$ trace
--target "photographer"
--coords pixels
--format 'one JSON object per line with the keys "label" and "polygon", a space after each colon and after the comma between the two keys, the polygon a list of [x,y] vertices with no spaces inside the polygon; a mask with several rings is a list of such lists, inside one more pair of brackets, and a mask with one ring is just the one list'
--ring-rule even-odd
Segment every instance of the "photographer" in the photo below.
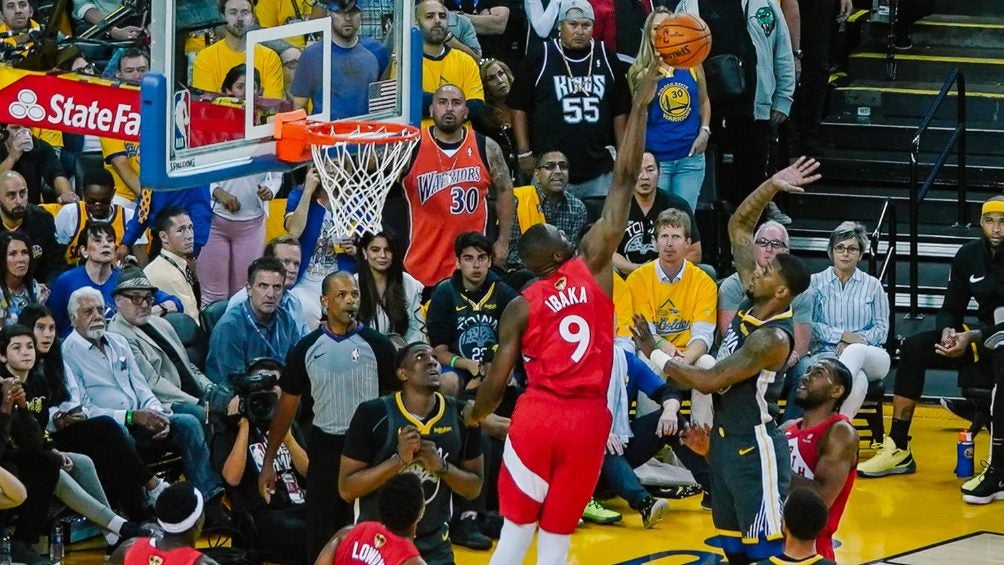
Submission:
{"label": "photographer", "polygon": [[254,546],[269,548],[269,560],[302,565],[307,562],[305,549],[306,531],[304,507],[304,478],[307,472],[308,460],[307,455],[297,438],[301,436],[295,422],[279,448],[274,464],[277,477],[275,492],[267,504],[258,493],[257,483],[265,452],[268,430],[278,399],[279,389],[277,385],[282,366],[275,360],[267,357],[253,360],[243,375],[234,375],[231,380],[235,395],[229,402],[224,422],[216,428],[213,438],[213,463],[224,479],[233,507],[235,516],[248,515],[254,523],[257,535]]}

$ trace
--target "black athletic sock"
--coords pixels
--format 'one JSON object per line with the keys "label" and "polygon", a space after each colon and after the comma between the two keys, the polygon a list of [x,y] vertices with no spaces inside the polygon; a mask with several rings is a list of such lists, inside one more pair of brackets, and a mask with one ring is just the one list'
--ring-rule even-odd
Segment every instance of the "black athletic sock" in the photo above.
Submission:
{"label": "black athletic sock", "polygon": [[891,427],[888,435],[894,442],[899,449],[907,449],[909,442],[909,429],[911,424],[910,420],[899,419],[894,417],[892,420]]}
{"label": "black athletic sock", "polygon": [[991,465],[998,471],[1004,470],[1004,438],[998,438],[992,438],[990,455],[991,453]]}
{"label": "black athletic sock", "polygon": [[726,557],[728,565],[752,565],[752,560],[744,553],[733,553],[725,552]]}

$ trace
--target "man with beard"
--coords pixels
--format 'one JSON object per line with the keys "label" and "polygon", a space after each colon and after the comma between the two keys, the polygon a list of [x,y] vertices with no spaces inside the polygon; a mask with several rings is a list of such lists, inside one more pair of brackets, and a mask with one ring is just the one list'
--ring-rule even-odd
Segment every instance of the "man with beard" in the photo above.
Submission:
{"label": "man with beard", "polygon": [[468,114],[463,91],[456,85],[444,84],[435,91],[430,109],[434,125],[422,128],[421,139],[409,169],[403,173],[401,179],[409,209],[410,238],[405,260],[405,269],[427,288],[450,276],[454,268],[454,258],[449,246],[442,243],[453,241],[462,233],[473,231],[484,234],[488,226],[487,201],[490,187],[494,188],[498,221],[498,236],[494,244],[494,263],[503,265],[508,254],[514,203],[511,180],[503,151],[496,142],[463,125]]}
{"label": "man with beard", "polygon": [[854,483],[858,458],[858,434],[848,418],[837,411],[850,392],[853,384],[850,372],[838,359],[824,359],[813,364],[802,378],[796,389],[795,402],[805,410],[803,417],[788,423],[784,429],[791,453],[792,489],[808,487],[818,492],[829,507],[829,516],[825,526],[816,538],[816,551],[824,557],[834,560],[833,535],[836,531]]}
{"label": "man with beard", "polygon": [[[192,74],[192,87],[211,93],[220,92],[225,76],[233,67],[245,63],[247,45],[245,36],[255,22],[251,0],[221,0],[219,6],[225,22],[223,38],[199,52],[195,59]],[[253,58],[254,66],[262,76],[262,85],[265,98],[284,99],[284,91],[282,65],[280,58],[274,51],[261,44],[255,44]]]}
{"label": "man with beard", "polygon": [[[904,340],[895,379],[892,422],[889,433],[877,454],[857,467],[859,476],[871,478],[916,472],[916,465],[909,443],[909,431],[914,411],[923,391],[926,371],[931,368],[947,368],[960,370],[959,385],[965,387],[978,383],[985,386],[998,382],[1002,375],[1004,349],[990,349],[983,343],[994,330],[994,311],[1004,305],[1004,196],[994,196],[983,204],[980,222],[983,237],[963,245],[954,257],[943,304],[937,315],[935,329],[916,334]],[[1004,460],[1004,422],[1001,410],[997,410],[993,423],[992,464],[984,474],[962,485],[964,500],[973,503],[987,503],[997,498],[1004,499],[1004,474],[1000,467]],[[977,302],[977,320],[975,324],[964,322],[971,298]],[[1004,387],[997,386],[993,405],[998,406],[998,396]]]}
{"label": "man with beard", "polygon": [[[368,114],[368,93],[370,84],[383,78],[389,67],[390,56],[388,50],[377,40],[370,38],[360,38],[358,34],[362,18],[361,9],[356,0],[329,0],[320,3],[326,8],[330,18],[332,31],[330,48],[331,62],[330,95],[330,119],[335,120]],[[296,69],[291,90],[296,108],[306,108],[309,101],[315,113],[322,109],[323,93],[322,66],[324,44],[316,41],[304,50]]]}
{"label": "man with beard", "polygon": [[308,562],[313,563],[316,556],[335,532],[352,521],[351,507],[339,496],[338,483],[340,458],[351,418],[358,405],[397,387],[393,372],[394,347],[388,338],[358,322],[359,291],[354,275],[345,271],[336,271],[324,277],[320,301],[327,315],[325,324],[299,341],[286,356],[286,365],[279,383],[282,392],[268,435],[268,442],[258,483],[261,496],[268,502],[275,491],[276,475],[273,464],[281,442],[289,430],[303,394],[308,393],[312,401],[313,425],[307,444],[310,463],[306,479],[309,485],[305,500]]}
{"label": "man with beard", "polygon": [[728,228],[737,270],[747,289],[748,300],[743,304],[720,344],[717,363],[711,370],[687,366],[659,349],[645,317],[636,315],[632,332],[641,351],[671,379],[706,394],[714,394],[714,426],[709,453],[710,467],[716,470],[711,479],[712,515],[722,549],[731,564],[747,564],[782,552],[781,506],[790,481],[789,452],[786,440],[774,423],[770,405],[776,404],[777,398],[768,394],[769,386],[785,368],[793,343],[791,302],[809,286],[809,272],[801,260],[786,254],[777,254],[765,268],[758,268],[754,258],[753,227],[768,203],[779,192],[802,192],[802,186],[819,180],[817,161],[801,158],[789,167],[775,174],[743,201],[730,220]]}
{"label": "man with beard", "polygon": [[346,500],[357,501],[358,521],[379,519],[377,490],[398,473],[412,473],[421,477],[426,498],[425,512],[416,529],[415,543],[426,563],[443,565],[455,563],[448,532],[452,511],[451,499],[453,492],[472,500],[482,488],[483,468],[479,428],[468,429],[461,416],[461,405],[440,393],[441,373],[431,347],[419,342],[407,345],[398,352],[396,375],[401,384],[400,392],[363,403],[356,410],[346,435],[339,477],[339,492]]}
{"label": "man with beard", "polygon": [[[461,43],[448,30],[448,9],[438,0],[424,0],[415,6],[415,21],[422,33],[423,39],[422,85],[423,93],[422,105],[424,121],[422,125],[427,125],[429,117],[436,119],[431,109],[437,89],[448,84],[456,86],[460,91],[472,122],[478,125],[485,114],[484,92],[477,63],[472,57],[457,48]],[[461,122],[468,118],[466,112]]]}
{"label": "man with beard", "polygon": [[[139,176],[139,142],[108,138],[101,138],[100,142],[105,168],[115,178],[115,197],[112,203],[131,209],[136,208],[136,201],[141,192]],[[134,85],[138,85],[149,69],[149,54],[140,48],[127,48],[118,60],[118,65],[115,75],[116,79]]]}
{"label": "man with beard", "polygon": [[52,216],[39,206],[28,203],[28,188],[25,179],[16,171],[1,171],[0,176],[0,217],[4,231],[16,231],[22,233],[31,240],[32,277],[41,282],[50,283],[66,268],[62,247],[56,242],[54,220]]}

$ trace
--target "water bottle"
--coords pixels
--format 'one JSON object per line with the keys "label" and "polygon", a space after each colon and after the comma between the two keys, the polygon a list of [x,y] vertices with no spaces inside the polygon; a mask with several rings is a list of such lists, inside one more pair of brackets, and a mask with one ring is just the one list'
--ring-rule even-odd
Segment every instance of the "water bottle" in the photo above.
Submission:
{"label": "water bottle", "polygon": [[61,522],[58,522],[53,525],[49,546],[49,559],[58,565],[61,564],[64,558],[64,549],[63,526]]}
{"label": "water bottle", "polygon": [[11,565],[12,563],[11,540],[9,532],[4,529],[0,538],[0,565]]}
{"label": "water bottle", "polygon": [[955,472],[958,478],[971,478],[974,474],[974,443],[970,431],[961,431],[958,436],[957,449],[957,462]]}

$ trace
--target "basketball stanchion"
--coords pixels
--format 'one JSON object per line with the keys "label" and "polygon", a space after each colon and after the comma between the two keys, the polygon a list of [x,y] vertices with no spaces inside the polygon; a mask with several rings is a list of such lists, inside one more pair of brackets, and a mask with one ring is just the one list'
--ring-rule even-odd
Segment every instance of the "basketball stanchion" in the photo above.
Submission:
{"label": "basketball stanchion", "polygon": [[379,232],[382,228],[382,211],[389,190],[410,160],[413,150],[420,138],[420,129],[410,125],[385,122],[370,122],[347,120],[331,122],[308,122],[304,110],[277,114],[275,121],[276,156],[280,160],[294,163],[312,160],[328,198],[328,206],[332,219],[332,236],[341,239],[356,237],[368,232]]}

